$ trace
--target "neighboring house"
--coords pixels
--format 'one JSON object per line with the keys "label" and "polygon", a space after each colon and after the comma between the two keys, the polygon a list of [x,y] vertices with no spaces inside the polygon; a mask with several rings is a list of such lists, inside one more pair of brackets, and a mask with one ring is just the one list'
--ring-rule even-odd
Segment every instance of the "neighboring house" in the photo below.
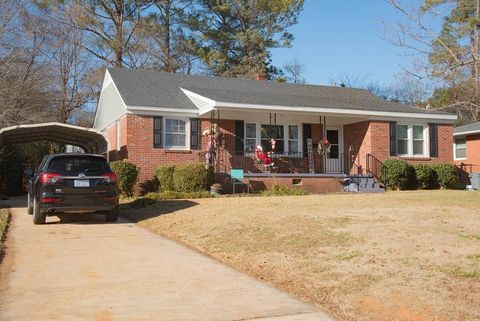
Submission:
{"label": "neighboring house", "polygon": [[[217,173],[229,173],[230,169],[244,169],[245,177],[256,186],[282,184],[290,187],[299,186],[312,192],[340,191],[342,179],[351,174],[367,174],[379,177],[381,162],[387,159],[396,158],[419,163],[453,162],[452,144],[453,125],[457,116],[448,113],[408,106],[388,101],[373,95],[366,90],[310,85],[288,84],[268,81],[233,79],[146,71],[109,68],[106,72],[96,114],[94,127],[105,132],[109,145],[109,160],[128,159],[141,167],[141,180],[151,179],[157,166],[162,164],[196,162],[205,162],[213,136],[202,136],[204,132],[217,128],[223,135],[214,165]],[[275,165],[274,175],[261,161],[255,151],[259,144],[268,152],[271,138],[277,141],[272,159]],[[318,148],[324,138],[328,138],[330,152],[320,155]],[[217,175],[218,179],[227,175]]]}
{"label": "neighboring house", "polygon": [[453,147],[455,164],[462,170],[465,179],[469,173],[480,173],[480,122],[476,122],[454,128],[454,143]]}

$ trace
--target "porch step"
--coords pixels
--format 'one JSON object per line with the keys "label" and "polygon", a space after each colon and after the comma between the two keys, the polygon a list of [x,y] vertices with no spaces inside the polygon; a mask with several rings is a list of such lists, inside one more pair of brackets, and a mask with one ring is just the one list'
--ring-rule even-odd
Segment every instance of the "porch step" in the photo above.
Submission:
{"label": "porch step", "polygon": [[381,193],[385,192],[385,188],[371,176],[365,175],[360,176],[352,176],[345,178],[343,184],[345,192],[350,192],[371,193]]}

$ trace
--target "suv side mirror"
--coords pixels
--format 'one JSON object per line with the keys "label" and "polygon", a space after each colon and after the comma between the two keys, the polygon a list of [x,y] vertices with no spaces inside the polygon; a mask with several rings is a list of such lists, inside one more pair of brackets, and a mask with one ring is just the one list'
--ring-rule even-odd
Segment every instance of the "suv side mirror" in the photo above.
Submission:
{"label": "suv side mirror", "polygon": [[27,177],[31,177],[30,178],[34,176],[34,174],[33,170],[29,169],[28,169],[24,171],[24,175]]}

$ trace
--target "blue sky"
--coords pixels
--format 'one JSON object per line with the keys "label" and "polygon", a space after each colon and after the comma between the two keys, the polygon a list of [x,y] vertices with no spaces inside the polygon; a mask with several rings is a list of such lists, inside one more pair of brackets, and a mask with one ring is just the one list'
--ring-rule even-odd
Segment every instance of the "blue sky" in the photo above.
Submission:
{"label": "blue sky", "polygon": [[299,18],[299,23],[289,29],[295,37],[292,48],[273,49],[273,65],[281,66],[297,58],[305,67],[304,76],[309,84],[330,84],[331,79],[340,74],[346,74],[365,79],[369,82],[376,82],[389,84],[395,82],[395,76],[403,71],[399,65],[408,66],[408,60],[402,56],[403,50],[381,38],[382,20],[389,20],[398,18],[397,14],[385,0],[346,0],[342,1],[334,0],[306,0],[303,11]]}

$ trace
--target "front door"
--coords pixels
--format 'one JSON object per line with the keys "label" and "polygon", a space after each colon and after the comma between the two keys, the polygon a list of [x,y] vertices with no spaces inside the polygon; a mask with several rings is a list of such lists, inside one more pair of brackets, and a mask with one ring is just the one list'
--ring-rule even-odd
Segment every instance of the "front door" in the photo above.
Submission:
{"label": "front door", "polygon": [[343,173],[344,169],[343,162],[343,153],[340,152],[343,150],[343,141],[342,132],[341,128],[335,128],[327,128],[327,139],[330,144],[330,152],[326,156],[326,173]]}

